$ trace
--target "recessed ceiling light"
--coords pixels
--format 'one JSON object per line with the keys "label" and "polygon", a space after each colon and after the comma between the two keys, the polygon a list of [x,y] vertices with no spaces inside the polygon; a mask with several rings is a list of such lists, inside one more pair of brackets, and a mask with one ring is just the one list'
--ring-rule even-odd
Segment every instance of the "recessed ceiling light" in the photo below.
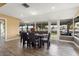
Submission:
{"label": "recessed ceiling light", "polygon": [[22,14],[20,14],[20,17],[24,17],[24,15]]}
{"label": "recessed ceiling light", "polygon": [[54,5],[51,9],[55,9]]}
{"label": "recessed ceiling light", "polygon": [[32,15],[37,15],[37,12],[31,12]]}

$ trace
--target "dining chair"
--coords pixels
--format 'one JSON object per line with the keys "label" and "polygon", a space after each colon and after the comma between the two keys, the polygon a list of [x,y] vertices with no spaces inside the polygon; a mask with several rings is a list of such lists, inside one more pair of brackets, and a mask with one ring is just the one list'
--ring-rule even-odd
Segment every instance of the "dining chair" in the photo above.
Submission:
{"label": "dining chair", "polygon": [[28,36],[26,32],[24,32],[22,33],[22,37],[23,49],[25,46],[27,40],[27,47],[28,45]]}
{"label": "dining chair", "polygon": [[29,43],[29,47],[32,47],[30,46],[35,47],[35,35],[32,31],[30,34],[29,32],[29,41],[28,39]]}
{"label": "dining chair", "polygon": [[39,47],[40,40],[39,39],[35,34],[36,33],[29,33],[29,47],[32,47],[30,46],[35,47],[33,48]]}
{"label": "dining chair", "polygon": [[49,49],[50,45],[50,33],[48,33],[48,37],[46,38],[42,38],[42,45],[44,46],[46,42],[47,46],[47,49]]}
{"label": "dining chair", "polygon": [[22,38],[23,40],[22,35],[22,31],[19,32],[20,40],[21,44],[22,42]]}

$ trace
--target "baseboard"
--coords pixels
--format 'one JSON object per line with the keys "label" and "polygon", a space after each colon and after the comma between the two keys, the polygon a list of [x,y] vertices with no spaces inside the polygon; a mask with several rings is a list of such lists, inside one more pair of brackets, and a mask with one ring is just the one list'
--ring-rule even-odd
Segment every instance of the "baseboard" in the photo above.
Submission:
{"label": "baseboard", "polygon": [[17,37],[15,38],[6,39],[5,41],[10,41],[20,39]]}
{"label": "baseboard", "polygon": [[58,40],[64,42],[73,43],[78,49],[79,47],[79,45],[77,44],[73,41],[62,40]]}
{"label": "baseboard", "polygon": [[15,40],[17,39],[8,39],[4,41],[10,41]]}

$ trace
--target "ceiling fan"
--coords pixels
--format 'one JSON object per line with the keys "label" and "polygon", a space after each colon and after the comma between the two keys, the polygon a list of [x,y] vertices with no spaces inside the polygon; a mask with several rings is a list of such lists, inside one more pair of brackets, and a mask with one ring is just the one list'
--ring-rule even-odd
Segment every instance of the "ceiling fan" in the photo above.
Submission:
{"label": "ceiling fan", "polygon": [[24,6],[26,8],[30,7],[27,3],[23,3],[22,6]]}

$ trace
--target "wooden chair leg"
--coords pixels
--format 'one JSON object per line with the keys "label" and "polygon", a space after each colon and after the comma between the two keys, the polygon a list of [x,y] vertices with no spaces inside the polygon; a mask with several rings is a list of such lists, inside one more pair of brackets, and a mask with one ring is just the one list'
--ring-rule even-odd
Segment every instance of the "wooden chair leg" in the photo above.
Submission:
{"label": "wooden chair leg", "polygon": [[25,41],[23,41],[23,49],[25,46]]}
{"label": "wooden chair leg", "polygon": [[50,42],[48,42],[47,44],[47,48],[48,50],[50,46]]}

